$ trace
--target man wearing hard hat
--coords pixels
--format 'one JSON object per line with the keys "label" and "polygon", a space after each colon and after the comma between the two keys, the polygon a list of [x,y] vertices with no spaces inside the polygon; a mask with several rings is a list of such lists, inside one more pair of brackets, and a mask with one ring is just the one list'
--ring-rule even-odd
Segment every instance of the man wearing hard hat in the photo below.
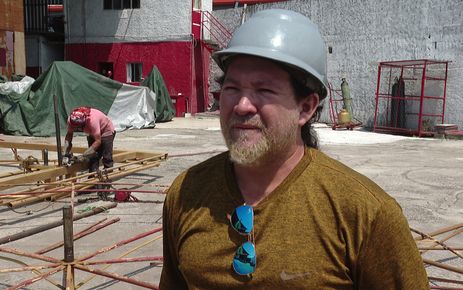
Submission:
{"label": "man wearing hard hat", "polygon": [[220,120],[224,139],[229,150],[183,172],[172,184],[165,200],[163,216],[164,264],[160,284],[160,289],[428,289],[427,278],[420,255],[413,240],[406,220],[397,202],[369,179],[319,151],[316,137],[310,125],[318,118],[322,102],[327,94],[325,45],[317,26],[308,18],[292,11],[273,9],[258,12],[236,30],[227,48],[212,55],[215,61],[224,72],[220,98]]}

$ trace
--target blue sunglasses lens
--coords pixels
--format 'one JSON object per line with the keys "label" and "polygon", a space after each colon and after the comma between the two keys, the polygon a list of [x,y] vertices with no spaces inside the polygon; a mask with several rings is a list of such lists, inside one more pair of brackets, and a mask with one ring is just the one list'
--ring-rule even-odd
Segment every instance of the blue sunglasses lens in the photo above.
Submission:
{"label": "blue sunglasses lens", "polygon": [[250,242],[245,242],[236,250],[235,255],[233,259],[233,267],[236,273],[240,275],[246,275],[251,274],[255,271],[256,265],[256,255],[255,246]]}
{"label": "blue sunglasses lens", "polygon": [[242,234],[247,234],[251,233],[253,226],[254,215],[252,207],[248,205],[244,205],[237,207],[234,211],[231,217],[231,224],[233,228],[237,231]]}

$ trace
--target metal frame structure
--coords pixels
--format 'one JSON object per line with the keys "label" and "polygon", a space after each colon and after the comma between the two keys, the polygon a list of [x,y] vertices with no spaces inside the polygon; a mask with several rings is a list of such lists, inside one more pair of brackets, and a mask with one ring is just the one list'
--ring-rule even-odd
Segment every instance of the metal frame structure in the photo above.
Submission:
{"label": "metal frame structure", "polygon": [[[96,256],[124,246],[141,239],[162,231],[162,226],[139,234],[88,254],[75,258],[74,255],[74,241],[83,236],[88,235],[102,228],[113,224],[119,220],[119,218],[105,222],[106,218],[75,234],[73,232],[73,222],[78,217],[73,214],[73,210],[72,206],[67,205],[63,207],[63,219],[59,221],[63,228],[64,237],[63,242],[56,243],[36,252],[29,252],[9,247],[0,246],[0,252],[47,262],[41,265],[30,265],[16,259],[9,258],[8,261],[20,264],[22,267],[0,269],[0,273],[32,272],[36,275],[29,279],[22,280],[16,284],[9,287],[8,290],[21,289],[38,281],[45,280],[55,287],[61,289],[67,289],[74,290],[79,288],[87,283],[97,275],[106,277],[119,281],[149,289],[159,289],[157,285],[139,280],[119,274],[106,271],[109,266],[113,264],[124,263],[150,262],[150,264],[162,264],[163,256],[132,257],[127,259],[128,255],[135,252],[141,248],[161,238],[162,234],[148,240],[124,253],[116,258],[99,260],[90,260]],[[45,254],[59,247],[64,247],[64,259],[60,259]],[[93,274],[93,275],[81,281],[77,281],[74,272],[76,269]],[[59,272],[62,272],[62,284],[51,277]],[[102,212],[104,210],[98,210],[93,212],[89,212],[86,216]],[[108,204],[107,208],[114,208],[116,204]],[[106,267],[94,268],[92,266],[106,265]],[[37,233],[37,231],[29,234],[31,235]]]}
{"label": "metal frame structure", "polygon": [[[435,135],[433,124],[444,124],[445,112],[447,77],[448,67],[449,61],[443,61],[424,59],[417,60],[406,60],[379,62],[378,71],[375,112],[374,121],[374,132],[380,132],[418,136],[426,136]],[[393,92],[393,78],[399,79],[399,90],[402,89],[402,94]],[[403,118],[399,125],[397,119]]]}
{"label": "metal frame structure", "polygon": [[[116,218],[108,221],[104,219],[74,234],[73,229],[73,222],[108,210],[117,206],[117,203],[104,204],[82,212],[74,213],[74,196],[81,191],[111,191],[115,189],[89,189],[96,185],[111,186],[113,181],[139,171],[159,166],[161,161],[168,157],[165,153],[114,150],[113,159],[116,164],[112,167],[95,173],[86,173],[86,164],[77,163],[70,166],[61,166],[57,160],[50,160],[48,154],[50,150],[59,153],[60,145],[0,141],[0,148],[11,148],[14,156],[14,160],[2,160],[1,163],[17,163],[22,170],[0,174],[0,205],[16,208],[45,200],[55,201],[62,198],[71,197],[63,209],[63,219],[58,220],[0,238],[0,245],[6,244],[21,239],[58,227],[63,226],[64,240],[50,245],[35,252],[30,252],[8,247],[1,246],[0,252],[21,257],[45,261],[43,265],[32,265],[16,259],[0,256],[0,260],[4,260],[21,265],[21,267],[7,268],[0,269],[0,273],[32,272],[36,275],[31,278],[19,281],[15,285],[11,285],[8,289],[21,289],[38,281],[45,280],[60,289],[77,289],[87,283],[97,275],[107,277],[115,281],[119,281],[149,289],[158,289],[158,285],[104,270],[111,265],[121,263],[149,263],[153,265],[162,264],[163,256],[134,257],[128,258],[126,256],[151,243],[160,239],[162,235],[157,236],[115,258],[91,260],[96,256],[162,231],[161,227],[145,232],[103,248],[84,256],[74,258],[74,241],[97,231],[118,222],[121,218]],[[64,247],[64,259],[55,258],[44,254],[60,247]],[[74,274],[75,269],[93,274],[86,279],[79,282]],[[32,156],[24,158],[17,153],[26,149],[27,154],[36,151],[42,156],[37,158]],[[61,284],[52,278],[62,271],[62,280]],[[73,152],[82,153],[87,149],[83,147],[73,147]],[[164,191],[140,190],[142,192],[165,193]],[[107,265],[103,269],[100,265]]]}
{"label": "metal frame structure", "polygon": [[[70,196],[71,189],[74,191],[81,191],[90,188],[94,185],[101,182],[113,181],[139,171],[159,166],[161,161],[167,159],[167,154],[163,153],[114,150],[113,159],[116,165],[110,169],[94,173],[83,173],[86,169],[86,164],[74,164],[70,166],[49,165],[48,154],[49,151],[57,151],[57,147],[49,144],[25,143],[0,141],[0,148],[12,148],[16,161],[22,163],[23,170],[19,170],[15,172],[10,172],[0,175],[0,190],[6,194],[5,190],[13,188],[17,190],[14,194],[0,195],[0,205],[6,205],[13,208],[22,206],[44,200],[55,200]],[[28,157],[27,159],[19,157],[18,153],[18,149],[41,151],[42,159]],[[82,153],[87,149],[83,147],[74,147],[73,151],[77,153]],[[24,188],[25,185],[31,185],[36,184],[28,188]],[[85,183],[78,182],[85,179]]]}

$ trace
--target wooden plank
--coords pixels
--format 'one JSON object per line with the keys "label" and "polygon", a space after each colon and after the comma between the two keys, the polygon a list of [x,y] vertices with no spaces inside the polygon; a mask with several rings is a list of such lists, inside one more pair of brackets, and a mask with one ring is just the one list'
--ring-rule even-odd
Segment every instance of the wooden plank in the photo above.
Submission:
{"label": "wooden plank", "polygon": [[[56,145],[52,144],[40,143],[34,143],[14,142],[0,141],[0,148],[13,148],[17,149],[36,150],[40,150],[47,149],[48,151],[52,151],[56,152]],[[144,151],[132,151],[117,149],[113,150],[113,155],[120,153],[131,152],[135,152],[138,154],[146,154],[151,156],[153,154],[163,154],[158,152]],[[88,147],[79,147],[73,146],[71,150],[75,153],[83,153]]]}
{"label": "wooden plank", "polygon": [[83,164],[75,164],[69,167],[58,167],[41,170],[21,175],[10,176],[6,177],[0,179],[0,190],[3,190],[14,187],[14,185],[19,185],[29,183],[33,183],[45,180],[51,179],[51,180],[55,179],[59,176],[67,175],[71,175],[79,171],[85,170],[86,166]]}

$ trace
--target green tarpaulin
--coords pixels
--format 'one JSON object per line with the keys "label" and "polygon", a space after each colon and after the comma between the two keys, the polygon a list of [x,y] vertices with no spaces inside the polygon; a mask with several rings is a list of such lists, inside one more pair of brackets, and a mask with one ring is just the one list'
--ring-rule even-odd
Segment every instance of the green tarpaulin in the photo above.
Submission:
{"label": "green tarpaulin", "polygon": [[154,66],[151,71],[145,79],[140,85],[145,86],[149,88],[155,92],[157,98],[156,109],[156,122],[162,122],[171,121],[175,114],[175,110],[171,99],[161,74],[156,66]]}
{"label": "green tarpaulin", "polygon": [[6,95],[0,95],[0,129],[4,134],[34,136],[50,136],[55,134],[55,130],[53,102],[53,96],[56,95],[58,100],[58,112],[62,134],[66,129],[66,122],[68,114],[75,108],[81,106],[89,106],[99,109],[110,117],[118,131],[127,129],[153,127],[156,120],[165,121],[171,120],[174,114],[173,106],[160,74],[156,67],[145,80],[146,85],[142,87],[126,85],[110,79],[78,65],[72,62],[54,62],[32,85],[27,91],[21,94],[13,93]]}

